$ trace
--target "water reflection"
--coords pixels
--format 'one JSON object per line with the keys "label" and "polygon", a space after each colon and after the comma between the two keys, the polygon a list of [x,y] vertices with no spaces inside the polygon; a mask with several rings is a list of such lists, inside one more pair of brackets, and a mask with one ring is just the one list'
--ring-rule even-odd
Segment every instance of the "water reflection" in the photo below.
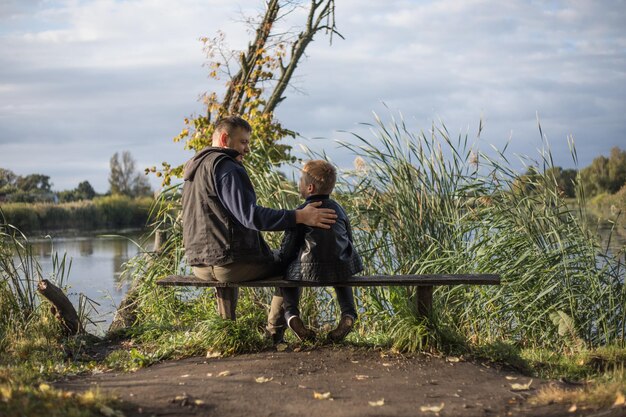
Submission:
{"label": "water reflection", "polygon": [[[136,233],[123,236],[108,236],[104,237],[94,236],[56,237],[31,240],[33,247],[33,253],[37,255],[43,271],[43,278],[52,278],[53,266],[52,254],[56,253],[61,257],[66,254],[69,262],[71,258],[71,267],[69,272],[68,295],[74,305],[78,306],[80,293],[99,304],[92,316],[93,320],[102,321],[100,325],[101,329],[89,329],[95,333],[99,333],[107,328],[112,319],[113,314],[128,289],[128,284],[121,274],[124,264],[130,259],[142,251],[133,241],[140,242],[142,237]],[[152,250],[152,244],[144,245],[143,250]]]}

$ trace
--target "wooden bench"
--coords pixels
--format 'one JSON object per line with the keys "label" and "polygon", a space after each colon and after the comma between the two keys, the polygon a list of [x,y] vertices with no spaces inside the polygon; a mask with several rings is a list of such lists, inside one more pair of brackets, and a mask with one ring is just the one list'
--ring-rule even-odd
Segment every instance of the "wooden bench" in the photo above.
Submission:
{"label": "wooden bench", "polygon": [[388,275],[354,276],[343,282],[324,282],[290,281],[274,278],[235,283],[222,283],[218,281],[211,281],[203,280],[192,275],[171,275],[157,281],[157,285],[164,286],[222,287],[251,287],[255,288],[262,287],[307,287],[348,286],[352,287],[385,286],[406,286],[415,287],[414,301],[416,305],[416,310],[419,315],[426,316],[431,315],[433,287],[441,285],[500,285],[500,276],[493,274],[467,274],[459,275],[455,274],[445,275],[425,274],[427,275]]}

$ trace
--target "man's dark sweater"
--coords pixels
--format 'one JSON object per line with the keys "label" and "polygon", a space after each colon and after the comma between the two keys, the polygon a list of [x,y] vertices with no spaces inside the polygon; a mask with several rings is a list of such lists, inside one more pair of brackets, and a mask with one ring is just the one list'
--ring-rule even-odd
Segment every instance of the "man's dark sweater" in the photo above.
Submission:
{"label": "man's dark sweater", "polygon": [[221,203],[240,224],[247,228],[259,231],[279,231],[288,229],[296,226],[295,210],[274,209],[258,206],[256,195],[245,168],[234,160],[225,158],[216,165],[215,173],[216,192]]}

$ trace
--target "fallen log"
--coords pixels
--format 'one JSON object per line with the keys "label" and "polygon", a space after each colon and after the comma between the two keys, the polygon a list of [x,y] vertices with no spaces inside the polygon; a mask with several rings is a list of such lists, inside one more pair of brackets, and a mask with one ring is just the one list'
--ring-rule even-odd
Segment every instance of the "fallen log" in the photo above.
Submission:
{"label": "fallen log", "polygon": [[54,316],[61,322],[65,335],[74,335],[85,332],[83,327],[80,322],[78,315],[73,305],[62,290],[48,280],[45,279],[38,282],[37,288],[38,292],[52,304],[51,309]]}

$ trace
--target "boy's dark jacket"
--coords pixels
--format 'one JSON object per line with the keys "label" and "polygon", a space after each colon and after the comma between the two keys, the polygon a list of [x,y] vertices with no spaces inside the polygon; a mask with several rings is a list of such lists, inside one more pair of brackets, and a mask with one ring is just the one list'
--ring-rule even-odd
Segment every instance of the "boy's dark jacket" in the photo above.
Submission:
{"label": "boy's dark jacket", "polygon": [[334,209],[338,217],[330,229],[324,229],[311,227],[300,224],[294,229],[288,229],[285,233],[279,254],[282,263],[286,265],[285,280],[304,281],[333,282],[345,280],[351,276],[363,270],[361,258],[354,249],[351,229],[347,215],[341,206],[327,195],[316,195],[308,197],[305,203],[297,208],[301,208],[310,202],[322,201],[321,207]]}

